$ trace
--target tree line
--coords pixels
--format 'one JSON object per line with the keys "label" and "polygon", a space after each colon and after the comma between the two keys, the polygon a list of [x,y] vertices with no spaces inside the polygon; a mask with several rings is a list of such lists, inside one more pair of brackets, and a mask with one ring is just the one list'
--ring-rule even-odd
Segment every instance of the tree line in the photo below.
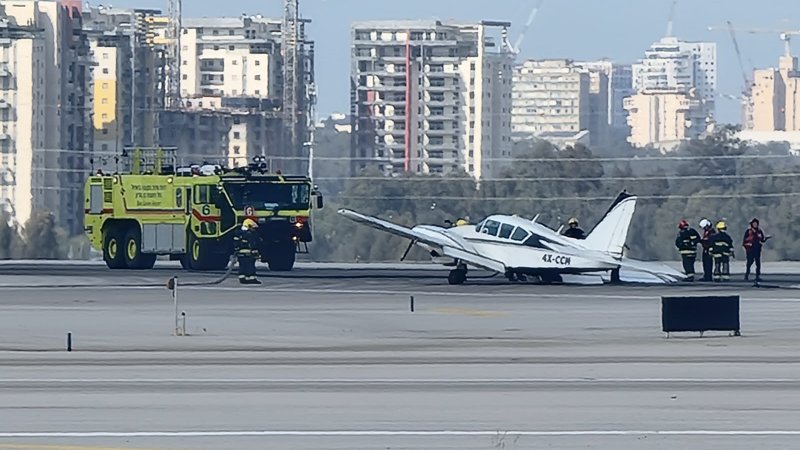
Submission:
{"label": "tree line", "polygon": [[72,259],[88,259],[90,254],[90,246],[88,240],[83,236],[69,236],[65,229],[59,227],[53,214],[48,212],[35,212],[23,227],[16,224],[8,214],[0,211],[0,260],[17,259],[49,260]]}
{"label": "tree line", "polygon": [[[696,228],[701,218],[726,221],[734,240],[739,241],[751,218],[758,217],[765,231],[773,236],[765,248],[764,258],[775,260],[800,260],[800,232],[795,225],[795,211],[800,200],[800,158],[792,157],[785,145],[750,145],[735,139],[735,129],[723,128],[714,134],[687,142],[674,152],[663,154],[654,149],[633,149],[623,144],[592,149],[579,145],[561,151],[546,141],[534,140],[515,143],[515,162],[495,176],[477,183],[465,174],[447,177],[414,175],[386,178],[377,170],[369,169],[353,178],[346,178],[346,164],[329,167],[329,162],[317,166],[316,174],[321,177],[335,177],[335,181],[320,183],[326,198],[326,209],[314,213],[314,236],[309,259],[316,261],[398,261],[409,242],[349,221],[337,213],[338,208],[347,208],[405,225],[426,224],[443,225],[446,221],[467,218],[474,223],[491,214],[515,214],[529,218],[539,215],[540,222],[556,230],[571,217],[577,217],[588,232],[606,211],[612,200],[623,190],[640,197],[628,238],[629,256],[649,260],[678,260],[674,243],[678,222],[684,217]],[[0,259],[87,259],[91,252],[85,236],[71,237],[57,225],[52,214],[38,211],[24,227],[16,226],[7,215],[0,215]],[[344,155],[348,144],[342,135],[321,141],[330,148],[319,153],[328,155]],[[409,259],[426,260],[427,256],[418,248],[409,253]]]}
{"label": "tree line", "polygon": [[[794,225],[796,204],[800,201],[800,158],[792,157],[785,145],[750,145],[735,138],[735,128],[724,128],[711,135],[686,142],[678,150],[663,155],[655,149],[592,149],[582,146],[560,150],[547,142],[533,140],[516,143],[514,154],[517,160],[494,178],[476,183],[466,176],[446,179],[420,176],[384,178],[377,171],[368,171],[346,182],[342,190],[329,195],[328,207],[315,216],[315,240],[312,252],[314,261],[397,261],[409,242],[343,219],[336,211],[341,206],[406,225],[425,224],[443,225],[445,221],[468,217],[473,224],[490,214],[515,214],[530,218],[539,215],[540,222],[556,230],[571,217],[577,217],[587,233],[607,210],[613,198],[623,190],[640,197],[628,238],[629,256],[649,260],[678,260],[674,244],[678,222],[684,217],[696,228],[703,217],[715,222],[725,220],[735,241],[740,240],[750,220],[757,216],[772,239],[765,249],[764,258],[776,260],[800,260],[800,242]],[[409,257],[413,259],[427,259],[422,251],[414,250]],[[613,153],[617,158],[604,158]]]}

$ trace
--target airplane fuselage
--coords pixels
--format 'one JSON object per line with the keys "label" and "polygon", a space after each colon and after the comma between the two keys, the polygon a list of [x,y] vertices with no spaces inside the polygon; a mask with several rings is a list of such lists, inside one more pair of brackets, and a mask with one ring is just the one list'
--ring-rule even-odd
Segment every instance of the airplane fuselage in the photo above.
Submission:
{"label": "airplane fuselage", "polygon": [[[544,236],[541,230],[535,230],[540,234],[535,234],[521,223],[515,223],[514,227],[520,227],[529,233],[522,239],[515,240],[478,231],[474,225],[449,228],[430,226],[416,226],[413,231],[441,239],[443,237],[451,241],[453,245],[486,259],[486,265],[496,264],[498,273],[511,271],[518,274],[534,275],[551,274],[574,274],[614,270],[618,266],[576,255],[581,246],[580,241],[575,241],[570,253],[560,252],[556,248],[570,244],[571,239],[561,236],[556,237]],[[438,255],[435,250],[424,244],[418,243],[418,245],[432,252],[435,261],[449,265],[457,265],[457,258],[448,255]],[[542,248],[551,245],[554,248]],[[509,218],[505,218],[507,224]],[[544,245],[543,240],[548,241]]]}

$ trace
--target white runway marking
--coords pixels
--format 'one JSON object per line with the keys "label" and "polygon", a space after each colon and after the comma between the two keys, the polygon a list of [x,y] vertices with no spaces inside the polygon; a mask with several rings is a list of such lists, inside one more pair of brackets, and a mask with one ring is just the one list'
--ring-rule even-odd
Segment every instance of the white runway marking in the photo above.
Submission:
{"label": "white runway marking", "polygon": [[270,378],[199,378],[195,379],[185,378],[156,378],[142,379],[138,378],[96,379],[79,378],[69,379],[38,379],[34,378],[0,379],[0,384],[44,383],[63,384],[93,384],[97,383],[116,384],[126,384],[193,383],[197,384],[208,383],[250,384],[255,383],[294,384],[360,384],[364,383],[381,384],[416,383],[441,384],[483,384],[487,383],[500,384],[561,383],[692,383],[705,384],[728,383],[800,383],[800,378],[588,378],[518,378],[496,379],[488,378],[466,379],[422,379],[382,378],[343,379],[331,378],[308,379]]}
{"label": "white runway marking", "polygon": [[565,430],[561,431],[515,430],[444,430],[418,431],[414,430],[402,431],[380,430],[345,430],[341,431],[313,430],[304,431],[288,430],[284,431],[258,430],[246,431],[151,431],[127,432],[0,432],[0,438],[152,438],[156,437],[173,438],[212,437],[480,437],[503,436],[562,437],[574,437],[633,436],[655,435],[663,436],[800,436],[800,430]]}

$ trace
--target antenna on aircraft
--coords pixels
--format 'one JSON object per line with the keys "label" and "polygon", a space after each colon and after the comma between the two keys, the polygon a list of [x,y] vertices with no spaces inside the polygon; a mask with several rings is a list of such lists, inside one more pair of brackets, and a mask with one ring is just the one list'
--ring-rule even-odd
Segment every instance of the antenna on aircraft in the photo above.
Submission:
{"label": "antenna on aircraft", "polygon": [[540,218],[540,214],[537,214],[531,221],[531,222],[536,223],[537,223],[538,219]]}

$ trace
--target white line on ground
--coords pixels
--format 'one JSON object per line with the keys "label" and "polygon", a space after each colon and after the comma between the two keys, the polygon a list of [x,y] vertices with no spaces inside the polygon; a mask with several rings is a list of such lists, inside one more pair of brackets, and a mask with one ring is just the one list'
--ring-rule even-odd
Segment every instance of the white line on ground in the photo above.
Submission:
{"label": "white line on ground", "polygon": [[301,431],[297,430],[254,430],[244,431],[151,431],[129,432],[0,432],[0,438],[134,438],[141,437],[145,438],[162,437],[168,438],[177,437],[185,438],[200,437],[470,437],[493,436],[532,436],[536,437],[607,436],[655,435],[668,436],[800,436],[800,430],[564,430],[560,431],[516,430],[444,430],[418,431],[414,430],[402,431],[380,430],[346,430],[338,431],[316,430]]}
{"label": "white line on ground", "polygon": [[96,383],[117,384],[132,383],[139,384],[180,383],[219,383],[242,384],[256,383],[293,384],[322,384],[326,383],[355,384],[367,383],[378,384],[418,383],[465,384],[494,383],[503,384],[548,383],[699,383],[704,384],[727,383],[800,383],[800,378],[588,378],[515,378],[499,379],[487,378],[465,379],[445,379],[385,378],[339,379],[333,378],[311,379],[267,378],[234,378],[230,379],[220,378],[174,378],[86,379],[82,378],[68,379],[44,379],[32,378],[0,379],[0,384],[43,383],[64,384],[92,384]]}

